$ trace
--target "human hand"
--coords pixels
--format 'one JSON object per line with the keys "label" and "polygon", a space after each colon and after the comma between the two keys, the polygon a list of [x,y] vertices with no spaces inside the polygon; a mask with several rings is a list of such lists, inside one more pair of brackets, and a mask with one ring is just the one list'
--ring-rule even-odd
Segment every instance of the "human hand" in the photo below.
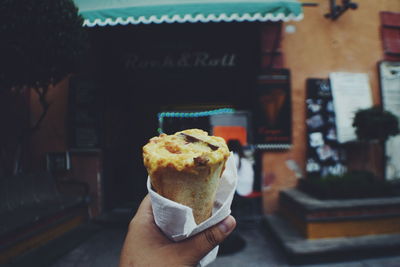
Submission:
{"label": "human hand", "polygon": [[168,239],[155,224],[152,211],[150,198],[148,194],[142,202],[136,214],[130,223],[128,232],[121,252],[120,261],[120,267],[162,266],[175,267],[194,266],[208,253],[219,244],[232,232],[236,225],[235,219],[230,215],[217,225],[210,228],[188,239],[178,242],[174,242]]}

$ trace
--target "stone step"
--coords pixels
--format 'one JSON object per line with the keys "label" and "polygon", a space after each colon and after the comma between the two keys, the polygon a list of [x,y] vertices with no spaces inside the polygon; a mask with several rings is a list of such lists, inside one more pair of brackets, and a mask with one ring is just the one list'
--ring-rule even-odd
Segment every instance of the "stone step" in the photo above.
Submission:
{"label": "stone step", "polygon": [[371,198],[353,199],[342,199],[324,200],[318,199],[307,194],[298,189],[291,189],[280,192],[280,204],[287,206],[290,206],[299,213],[308,214],[316,214],[327,215],[331,214],[335,215],[352,216],[359,214],[364,216],[369,214],[372,216],[376,215],[379,216],[386,214],[395,215],[400,215],[400,197]]}
{"label": "stone step", "polygon": [[339,261],[358,260],[367,258],[384,256],[399,255],[400,249],[400,234],[369,235],[358,237],[325,238],[317,239],[307,239],[294,229],[290,223],[283,218],[277,215],[265,215],[263,221],[266,230],[272,233],[280,247],[281,247],[289,260],[291,264],[309,264],[318,263]]}

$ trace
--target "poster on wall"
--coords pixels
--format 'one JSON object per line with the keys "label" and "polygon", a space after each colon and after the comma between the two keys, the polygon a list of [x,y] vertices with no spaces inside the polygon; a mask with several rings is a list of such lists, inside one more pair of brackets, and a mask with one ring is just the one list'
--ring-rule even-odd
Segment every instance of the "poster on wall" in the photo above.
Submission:
{"label": "poster on wall", "polygon": [[72,149],[84,150],[91,149],[96,149],[100,148],[101,134],[100,130],[102,117],[100,110],[99,89],[93,78],[87,77],[83,75],[76,75],[71,78],[69,90],[68,123],[68,132],[69,148]]}
{"label": "poster on wall", "polygon": [[[390,111],[392,113],[397,117],[400,123],[400,62],[393,62],[383,61],[378,64],[379,75],[380,79],[381,95],[382,103],[384,110]],[[386,165],[385,178],[388,180],[392,180],[400,177],[400,134],[389,138],[386,143],[385,151],[386,157]]]}
{"label": "poster on wall", "polygon": [[291,98],[290,73],[288,69],[274,69],[258,76],[256,88],[256,98],[254,108],[255,140],[256,146],[259,149],[288,149],[291,147],[292,139],[292,127]]}
{"label": "poster on wall", "polygon": [[341,175],[346,171],[345,162],[345,152],[338,142],[337,135],[335,108],[333,102],[332,94],[329,79],[311,79],[307,79],[306,106],[307,150],[306,169],[307,177],[323,177],[327,175]]}
{"label": "poster on wall", "polygon": [[371,91],[369,83],[368,75],[363,73],[353,73],[338,72],[330,74],[330,80],[334,107],[336,112],[336,116],[337,138],[339,143],[344,143],[356,140],[355,128],[352,125],[355,114],[358,110],[372,107],[372,100]]}

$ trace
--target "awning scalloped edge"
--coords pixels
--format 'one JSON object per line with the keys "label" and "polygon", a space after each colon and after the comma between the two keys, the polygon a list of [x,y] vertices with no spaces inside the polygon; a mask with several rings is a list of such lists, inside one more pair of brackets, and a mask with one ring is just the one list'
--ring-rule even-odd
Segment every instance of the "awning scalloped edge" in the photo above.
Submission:
{"label": "awning scalloped edge", "polygon": [[102,26],[113,26],[117,25],[138,24],[148,24],[153,23],[157,24],[166,23],[184,23],[188,22],[193,23],[202,22],[200,23],[215,22],[242,22],[246,21],[253,22],[257,21],[261,22],[272,21],[288,21],[292,20],[297,21],[303,19],[303,13],[298,15],[292,14],[287,15],[280,13],[275,15],[270,13],[264,15],[260,13],[252,14],[245,13],[241,15],[236,13],[231,15],[223,14],[216,15],[212,14],[206,16],[202,14],[197,15],[193,16],[189,14],[183,16],[179,15],[175,15],[171,17],[167,15],[164,15],[160,17],[155,16],[145,17],[147,16],[133,17],[129,17],[125,18],[119,17],[115,19],[109,18],[103,20],[101,19],[96,19],[92,21],[88,19],[84,20],[83,26],[87,27]]}

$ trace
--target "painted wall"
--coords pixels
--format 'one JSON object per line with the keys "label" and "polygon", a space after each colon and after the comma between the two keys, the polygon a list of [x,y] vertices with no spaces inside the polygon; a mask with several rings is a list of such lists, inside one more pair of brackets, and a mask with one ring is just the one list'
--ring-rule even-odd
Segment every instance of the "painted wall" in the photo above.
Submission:
{"label": "painted wall", "polygon": [[[286,162],[288,160],[295,160],[304,171],[305,165],[306,142],[305,129],[305,84],[307,78],[328,78],[330,72],[335,72],[339,71],[348,72],[366,73],[369,75],[374,104],[380,103],[377,67],[376,63],[384,58],[380,36],[380,24],[379,11],[385,11],[400,12],[400,0],[355,0],[359,5],[358,9],[346,11],[337,21],[328,20],[323,15],[329,11],[329,0],[309,1],[302,2],[319,2],[319,7],[304,7],[304,19],[298,22],[288,22],[284,24],[282,46],[284,57],[284,65],[291,70],[292,76],[293,132],[293,148],[286,152],[280,152],[264,153],[263,158],[263,177],[268,186],[263,188],[264,204],[264,212],[269,213],[276,211],[278,204],[278,195],[280,190],[296,186],[297,180],[295,173],[288,168]],[[285,26],[294,26],[297,30],[293,33],[285,33]]]}

